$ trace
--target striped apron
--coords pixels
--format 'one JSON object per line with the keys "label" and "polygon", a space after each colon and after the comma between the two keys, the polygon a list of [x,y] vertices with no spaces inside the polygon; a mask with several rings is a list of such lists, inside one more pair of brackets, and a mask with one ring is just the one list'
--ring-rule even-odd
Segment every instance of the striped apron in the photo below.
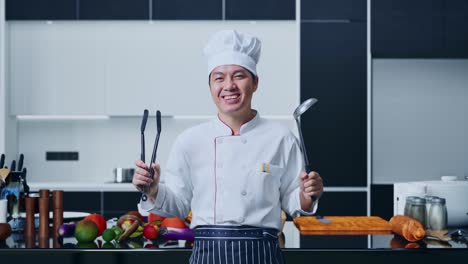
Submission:
{"label": "striped apron", "polygon": [[195,228],[195,239],[192,253],[189,263],[192,264],[249,264],[277,264],[284,263],[282,252],[278,244],[277,230],[268,228],[260,228],[249,226],[225,226],[205,225]]}

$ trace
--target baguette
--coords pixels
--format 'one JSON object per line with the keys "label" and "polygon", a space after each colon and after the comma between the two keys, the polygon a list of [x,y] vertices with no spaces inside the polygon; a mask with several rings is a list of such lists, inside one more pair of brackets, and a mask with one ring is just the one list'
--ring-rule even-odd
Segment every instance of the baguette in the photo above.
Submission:
{"label": "baguette", "polygon": [[392,232],[393,232],[401,236],[407,240],[411,242],[419,241],[425,237],[425,232],[424,228],[420,222],[412,218],[401,215],[395,215],[390,219],[390,223],[392,228]]}

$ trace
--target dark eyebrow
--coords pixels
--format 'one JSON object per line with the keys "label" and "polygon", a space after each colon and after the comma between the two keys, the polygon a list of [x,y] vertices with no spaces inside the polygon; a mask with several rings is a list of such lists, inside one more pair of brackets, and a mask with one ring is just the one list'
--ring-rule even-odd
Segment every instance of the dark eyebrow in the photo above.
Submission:
{"label": "dark eyebrow", "polygon": [[213,72],[212,75],[224,75],[224,73],[220,72]]}
{"label": "dark eyebrow", "polygon": [[240,73],[247,74],[247,71],[243,69],[241,69],[234,71],[233,75],[234,74]]}

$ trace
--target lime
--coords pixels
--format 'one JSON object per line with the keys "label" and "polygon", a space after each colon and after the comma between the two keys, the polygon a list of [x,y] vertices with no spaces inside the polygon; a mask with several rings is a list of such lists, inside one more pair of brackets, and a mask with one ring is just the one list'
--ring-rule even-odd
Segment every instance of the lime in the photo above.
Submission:
{"label": "lime", "polygon": [[113,229],[108,229],[104,230],[104,231],[102,235],[102,239],[107,242],[112,241],[115,237],[116,239],[116,234]]}
{"label": "lime", "polygon": [[102,246],[102,248],[109,249],[115,248],[115,245],[110,242],[105,242]]}
{"label": "lime", "polygon": [[112,229],[114,232],[116,236],[115,235],[115,239],[117,239],[123,234],[123,230],[119,227],[118,226],[114,226],[113,228],[112,226]]}

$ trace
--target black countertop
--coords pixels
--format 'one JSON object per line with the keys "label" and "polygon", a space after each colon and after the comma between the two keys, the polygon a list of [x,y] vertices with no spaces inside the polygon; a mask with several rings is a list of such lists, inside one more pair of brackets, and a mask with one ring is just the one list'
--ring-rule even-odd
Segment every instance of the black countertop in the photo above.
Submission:
{"label": "black countertop", "polygon": [[[451,261],[468,260],[468,242],[466,237],[458,237],[454,236],[452,241],[441,243],[431,240],[423,240],[416,243],[410,243],[397,235],[301,235],[300,248],[283,248],[286,263],[310,263],[320,261],[326,261],[330,263],[346,262],[357,263],[363,262],[368,263],[447,263]],[[75,238],[70,238],[41,240],[35,239],[26,241],[21,233],[13,233],[8,239],[0,242],[0,261],[5,264],[4,260],[25,262],[26,261],[37,261],[51,263],[127,263],[160,261],[157,263],[187,263],[191,253],[191,243],[184,241],[168,241],[162,238],[152,241],[141,238],[129,240],[124,243],[105,243],[100,237],[90,244],[77,244]],[[323,241],[335,241],[335,246],[331,246]],[[355,241],[368,241],[364,245]]]}

